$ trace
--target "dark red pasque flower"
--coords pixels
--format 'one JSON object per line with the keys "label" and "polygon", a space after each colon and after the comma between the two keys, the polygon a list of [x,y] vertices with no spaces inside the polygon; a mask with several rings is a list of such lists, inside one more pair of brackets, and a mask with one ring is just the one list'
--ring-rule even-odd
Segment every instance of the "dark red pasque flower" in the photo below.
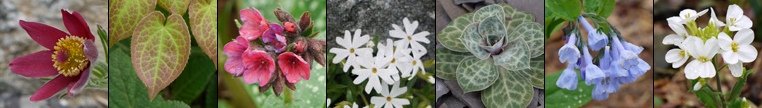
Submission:
{"label": "dark red pasque flower", "polygon": [[89,78],[90,70],[97,58],[98,52],[93,42],[95,38],[90,32],[90,30],[85,21],[77,11],[71,12],[61,9],[63,21],[69,33],[67,33],[53,27],[44,24],[33,22],[27,22],[20,19],[19,24],[30,36],[36,42],[49,50],[42,51],[16,58],[9,63],[9,66],[14,73],[28,77],[46,77],[58,75],[40,88],[30,99],[30,101],[38,101],[48,99],[65,87],[68,87],[67,91],[70,98],[84,87]]}

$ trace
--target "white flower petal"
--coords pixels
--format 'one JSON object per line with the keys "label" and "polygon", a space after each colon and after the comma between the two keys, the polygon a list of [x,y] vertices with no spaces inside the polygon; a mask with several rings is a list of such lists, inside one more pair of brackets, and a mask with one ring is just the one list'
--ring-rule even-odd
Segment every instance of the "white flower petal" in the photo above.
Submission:
{"label": "white flower petal", "polygon": [[731,44],[733,41],[727,34],[723,32],[724,33],[719,33],[718,38],[718,44],[721,49],[727,51],[731,51],[732,49]]}
{"label": "white flower petal", "polygon": [[666,36],[662,41],[663,44],[666,45],[678,45],[683,41],[683,37],[679,36],[676,34],[670,34]]}
{"label": "white flower petal", "polygon": [[393,106],[394,105],[396,106],[394,107],[401,108],[402,108],[402,105],[408,105],[409,103],[409,101],[407,99],[396,98],[392,99]]}
{"label": "white flower petal", "polygon": [[743,16],[743,9],[739,6],[735,4],[731,5],[729,5],[728,8],[726,15],[726,18],[729,23],[730,18],[739,18]]}
{"label": "white flower petal", "polygon": [[420,42],[427,43],[427,44],[430,43],[429,39],[425,37],[428,36],[430,33],[426,31],[422,31],[422,32],[417,33],[412,36],[413,40]]}
{"label": "white flower petal", "polygon": [[725,24],[717,19],[717,18],[714,11],[713,12],[713,8],[710,7],[711,13],[711,15],[710,22],[714,22],[716,25],[716,27],[724,26]]}
{"label": "white flower petal", "polygon": [[695,79],[699,77],[699,71],[701,71],[700,68],[703,68],[698,65],[702,63],[701,62],[697,60],[694,60],[687,64],[687,65],[684,70],[686,78],[689,79]]}
{"label": "white flower petal", "polygon": [[699,64],[699,65],[704,68],[703,69],[698,71],[700,71],[700,77],[705,78],[711,78],[715,76],[716,74],[716,72],[715,68],[711,62],[704,62]]}
{"label": "white flower petal", "polygon": [[734,64],[738,62],[737,54],[734,52],[730,51],[726,51],[722,53],[723,61],[724,61],[729,64]]}
{"label": "white flower petal", "polygon": [[704,43],[703,47],[695,47],[700,49],[699,51],[701,55],[705,56],[709,59],[711,59],[713,58],[715,54],[719,52],[719,47],[717,47],[717,39],[713,38],[711,38],[707,40],[706,43]]}
{"label": "white flower petal", "polygon": [[697,83],[696,83],[693,88],[693,90],[697,91],[701,89],[700,88],[703,86],[699,83],[701,82]]}
{"label": "white flower petal", "polygon": [[678,68],[684,64],[688,59],[689,57],[688,56],[684,56],[683,58],[674,63],[672,63],[673,68]]}
{"label": "white flower petal", "polygon": [[740,45],[737,47],[739,47],[738,51],[737,51],[735,56],[737,56],[736,58],[739,60],[744,62],[745,63],[751,62],[755,60],[758,54],[757,49],[750,45]]}
{"label": "white flower petal", "polygon": [[370,103],[375,105],[375,107],[381,107],[381,105],[382,105],[387,101],[386,98],[387,97],[381,97],[373,96],[370,101],[372,102]]}
{"label": "white flower petal", "polygon": [[680,15],[679,17],[683,19],[686,19],[692,16],[696,15],[696,11],[692,9],[686,9],[682,10],[679,14]]}
{"label": "white flower petal", "polygon": [[671,63],[677,62],[678,61],[684,57],[680,55],[681,49],[672,49],[670,50],[666,53],[665,58],[666,62]]}
{"label": "white flower petal", "polygon": [[743,72],[743,68],[742,65],[744,64],[740,63],[735,63],[737,64],[728,64],[728,67],[731,72],[731,73],[734,77],[738,77],[742,76]]}
{"label": "white flower petal", "polygon": [[[737,45],[749,45],[754,39],[754,31],[750,29],[742,29],[736,33],[733,38],[733,41],[737,43],[739,44]],[[720,33],[723,34],[725,33]]]}

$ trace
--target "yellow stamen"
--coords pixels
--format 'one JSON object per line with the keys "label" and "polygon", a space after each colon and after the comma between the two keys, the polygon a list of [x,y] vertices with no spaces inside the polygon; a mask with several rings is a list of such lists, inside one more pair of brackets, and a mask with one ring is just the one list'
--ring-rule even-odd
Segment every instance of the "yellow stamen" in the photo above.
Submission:
{"label": "yellow stamen", "polygon": [[409,36],[407,36],[408,40],[412,40],[411,36],[407,35]]}
{"label": "yellow stamen", "polygon": [[90,62],[84,54],[83,49],[83,43],[85,39],[80,37],[74,36],[68,36],[58,40],[55,47],[54,46],[55,51],[52,57],[54,62],[54,66],[59,72],[61,74],[68,77],[71,76],[77,76],[80,72],[85,70],[88,66],[89,62]]}
{"label": "yellow stamen", "polygon": [[702,62],[708,62],[709,60],[710,59],[704,56],[700,56],[696,59]]}
{"label": "yellow stamen", "polygon": [[350,53],[354,53],[355,51],[355,49],[350,49]]}
{"label": "yellow stamen", "polygon": [[731,46],[733,52],[737,52],[739,48],[738,45],[738,43],[734,42],[733,43],[732,41]]}
{"label": "yellow stamen", "polygon": [[413,61],[412,64],[415,65],[416,65],[416,61]]}
{"label": "yellow stamen", "polygon": [[377,73],[377,69],[375,68],[373,68],[372,71],[374,74]]}
{"label": "yellow stamen", "polygon": [[389,97],[387,97],[387,101],[390,102],[391,102],[391,98]]}
{"label": "yellow stamen", "polygon": [[688,54],[684,51],[686,50],[680,50],[680,52],[679,53],[681,57],[684,57]]}
{"label": "yellow stamen", "polygon": [[391,62],[391,63],[395,63],[396,61],[397,60],[393,58]]}

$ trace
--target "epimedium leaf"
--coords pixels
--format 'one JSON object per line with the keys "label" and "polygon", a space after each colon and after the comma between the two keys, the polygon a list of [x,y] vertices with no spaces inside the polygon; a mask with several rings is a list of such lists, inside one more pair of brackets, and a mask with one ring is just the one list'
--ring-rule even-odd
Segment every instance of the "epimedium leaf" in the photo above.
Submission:
{"label": "epimedium leaf", "polygon": [[545,78],[544,71],[544,57],[538,57],[536,58],[532,58],[530,61],[530,67],[529,69],[525,69],[519,70],[523,74],[528,77],[527,78],[527,79],[535,88],[544,89],[545,85],[544,84],[544,76]]}
{"label": "epimedium leaf", "polygon": [[214,66],[212,60],[205,56],[204,52],[200,48],[196,47],[191,47],[191,54],[187,66],[183,70],[182,74],[174,81],[170,85],[171,91],[171,95],[174,100],[178,100],[186,103],[190,103],[198,97],[204,89],[205,86],[215,70],[212,66]]}
{"label": "epimedium leaf", "polygon": [[517,27],[515,31],[508,36],[508,37],[519,38],[519,37],[523,38],[526,42],[529,48],[530,53],[531,51],[530,57],[532,58],[537,57],[543,54],[544,52],[544,36],[543,32],[544,30],[543,26],[538,23],[532,22],[528,22],[522,24]]}
{"label": "epimedium leaf", "polygon": [[111,107],[121,108],[126,107],[140,108],[145,107],[178,107],[189,108],[189,106],[181,102],[177,101],[164,101],[162,97],[158,96],[157,100],[150,101],[145,86],[141,85],[140,80],[134,71],[132,63],[130,62],[130,58],[128,54],[122,50],[113,50],[109,54],[109,61],[111,61],[108,68],[109,72],[115,72],[111,74],[111,82],[110,84],[112,88],[108,90],[108,98],[112,106]]}
{"label": "epimedium leaf", "polygon": [[589,86],[585,84],[583,78],[582,80],[579,71],[575,71],[578,79],[578,84],[575,90],[569,90],[563,89],[557,86],[556,83],[561,74],[563,70],[558,72],[546,75],[546,79],[545,83],[546,87],[546,97],[557,97],[555,98],[546,98],[545,102],[547,103],[546,107],[560,108],[565,107],[579,107],[587,103],[592,100],[591,93],[594,87],[594,85]]}
{"label": "epimedium leaf", "polygon": [[504,22],[506,17],[504,13],[505,13],[503,9],[500,5],[490,5],[483,7],[475,12],[474,11],[474,15],[472,19],[474,21],[481,21],[488,18],[489,17],[493,16],[497,17],[500,21],[500,22]]}
{"label": "epimedium leaf", "polygon": [[166,24],[164,15],[160,11],[156,11],[146,16],[135,28],[135,31],[132,38],[131,47],[132,62],[138,75],[148,89],[151,100],[157,95],[159,91],[166,87],[180,75],[187,63],[190,51],[190,35],[187,27],[182,17],[176,14],[170,15],[166,20]]}
{"label": "epimedium leaf", "polygon": [[481,60],[477,58],[469,57],[460,62],[458,66],[456,74],[456,78],[458,83],[461,87],[464,93],[483,90],[487,88],[495,82],[499,76],[497,71],[497,67],[492,61],[488,60]]}
{"label": "epimedium leaf", "polygon": [[489,108],[522,108],[528,106],[530,103],[534,94],[532,86],[524,77],[520,72],[507,70],[501,67],[497,67],[499,72],[499,77],[492,86],[488,88],[481,92],[481,98],[485,106]]}
{"label": "epimedium leaf", "polygon": [[172,14],[184,15],[187,10],[188,10],[188,6],[191,0],[158,0],[158,6],[166,10]]}
{"label": "epimedium leaf", "polygon": [[456,78],[456,69],[457,69],[460,62],[467,58],[475,58],[474,56],[469,53],[465,52],[458,52],[446,49],[447,48],[441,48],[436,50],[435,65],[436,63],[436,75],[437,77],[449,80],[455,80]]}
{"label": "epimedium leaf", "polygon": [[157,2],[156,0],[110,0],[108,6],[109,4],[109,12],[108,16],[109,22],[108,27],[109,31],[109,47],[111,47],[120,40],[124,39],[132,35],[134,28],[141,20],[145,16],[154,11],[156,6]]}
{"label": "epimedium leaf", "polygon": [[[192,0],[190,4],[189,16],[190,28],[191,29],[196,41],[199,45],[205,54],[217,65],[217,0]],[[218,67],[215,64],[215,68]]]}
{"label": "epimedium leaf", "polygon": [[493,57],[495,64],[504,67],[508,70],[517,70],[526,69],[530,68],[530,58],[529,53],[530,50],[527,44],[521,36],[520,38],[508,43],[507,44],[501,53]]}
{"label": "epimedium leaf", "polygon": [[580,14],[582,9],[581,4],[579,0],[545,0],[545,5],[556,16],[557,16],[567,21],[576,21],[576,19]]}
{"label": "epimedium leaf", "polygon": [[467,26],[464,30],[463,35],[460,40],[468,50],[470,52],[475,56],[480,59],[484,60],[490,57],[490,53],[480,47],[483,43],[482,36],[478,33],[477,29],[479,24],[477,23],[472,23]]}
{"label": "epimedium leaf", "polygon": [[518,10],[517,10],[510,5],[505,3],[501,3],[497,5],[499,5],[503,8],[506,19],[519,20],[526,20],[532,22],[530,21],[534,21],[534,16],[531,14],[530,13]]}
{"label": "epimedium leaf", "polygon": [[441,31],[440,32],[437,36],[438,41],[444,46],[448,49],[459,52],[468,52],[468,48],[467,50],[464,45],[460,40],[462,36],[464,29],[470,24],[474,22],[475,21],[471,20],[473,16],[473,13],[467,13],[469,14],[464,14],[456,18]]}
{"label": "epimedium leaf", "polygon": [[480,22],[477,29],[482,36],[486,40],[488,44],[486,45],[492,45],[497,43],[501,39],[502,39],[507,36],[506,29],[502,22],[500,22],[500,18],[495,16],[491,16],[486,18]]}

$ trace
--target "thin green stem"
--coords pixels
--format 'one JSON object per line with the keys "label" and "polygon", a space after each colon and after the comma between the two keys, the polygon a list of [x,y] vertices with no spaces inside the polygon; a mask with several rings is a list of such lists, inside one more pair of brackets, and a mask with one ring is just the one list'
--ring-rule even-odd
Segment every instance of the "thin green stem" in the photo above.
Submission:
{"label": "thin green stem", "polygon": [[367,100],[365,96],[363,95],[365,94],[360,94],[361,97],[366,106],[370,106],[370,105]]}

